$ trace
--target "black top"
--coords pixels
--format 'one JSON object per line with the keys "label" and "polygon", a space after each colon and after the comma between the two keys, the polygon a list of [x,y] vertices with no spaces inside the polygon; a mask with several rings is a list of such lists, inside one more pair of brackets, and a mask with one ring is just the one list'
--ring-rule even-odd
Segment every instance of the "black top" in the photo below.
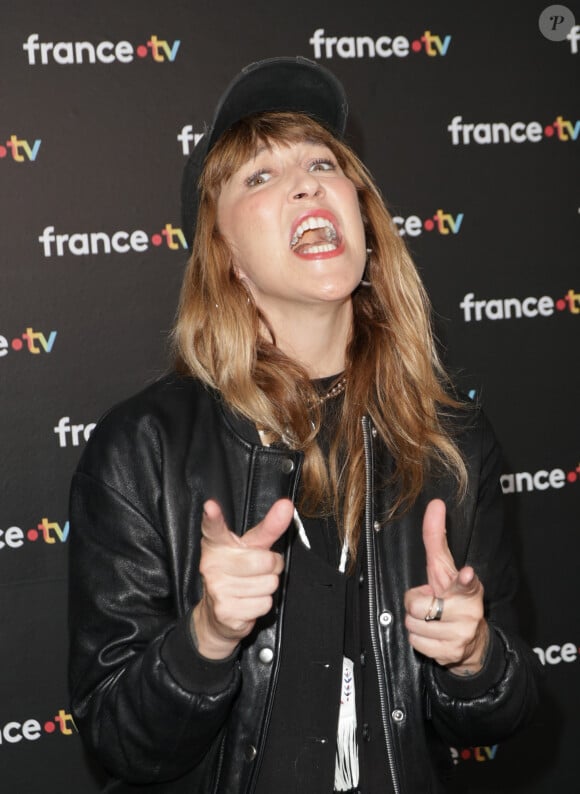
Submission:
{"label": "black top", "polygon": [[[309,551],[295,531],[290,566],[278,681],[256,794],[304,794],[308,792],[332,792],[333,788],[343,654],[354,661],[360,777],[358,791],[367,794],[389,794],[391,784],[385,759],[385,748],[380,716],[375,664],[369,652],[370,642],[364,582],[364,548],[359,552],[355,571],[349,575],[341,574],[338,567],[342,545],[333,515],[320,515],[315,517],[301,516],[310,545]],[[323,426],[318,439],[326,458],[339,417],[342,400],[341,395],[323,403]],[[325,394],[334,381],[334,376],[316,382],[321,394]]]}

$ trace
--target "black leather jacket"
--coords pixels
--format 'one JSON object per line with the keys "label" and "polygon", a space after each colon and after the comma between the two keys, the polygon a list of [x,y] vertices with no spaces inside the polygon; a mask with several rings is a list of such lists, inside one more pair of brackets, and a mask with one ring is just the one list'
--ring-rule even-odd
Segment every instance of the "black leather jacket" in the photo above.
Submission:
{"label": "black leather jacket", "polygon": [[[188,629],[190,610],[202,596],[199,568],[202,504],[210,497],[219,501],[230,528],[240,534],[257,523],[277,498],[295,496],[301,467],[301,455],[285,448],[263,447],[254,428],[226,408],[217,396],[194,380],[168,376],[108,413],[94,431],[75,474],[71,494],[70,591],[72,711],[84,741],[118,782],[111,790],[238,794],[252,792],[261,758],[277,677],[284,585],[272,613],[260,621],[234,661],[208,663],[196,654]],[[390,490],[384,485],[392,461],[366,418],[360,420],[367,465],[367,484],[364,538],[369,550],[366,575],[372,643],[377,666],[387,755],[395,793],[410,794],[439,791],[429,760],[433,743],[461,746],[495,744],[527,721],[536,703],[535,659],[513,632],[512,600],[515,575],[500,503],[498,450],[486,422],[476,410],[451,420],[469,469],[469,491],[459,507],[454,502],[454,484],[444,476],[431,479],[417,503],[401,519],[385,522]],[[421,526],[426,503],[435,496],[446,500],[448,541],[457,565],[472,564],[485,586],[486,609],[493,635],[492,652],[482,673],[467,680],[453,676],[414,652],[405,636],[403,596],[407,589],[426,582]],[[291,564],[288,545],[286,567]]]}

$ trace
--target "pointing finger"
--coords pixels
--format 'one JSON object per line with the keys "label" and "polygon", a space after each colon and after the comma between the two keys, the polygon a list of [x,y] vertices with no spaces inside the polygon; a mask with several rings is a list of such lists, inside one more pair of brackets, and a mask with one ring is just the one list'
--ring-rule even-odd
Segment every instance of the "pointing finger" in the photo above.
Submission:
{"label": "pointing finger", "polygon": [[288,499],[279,499],[272,506],[261,522],[243,535],[242,540],[243,545],[253,548],[265,549],[270,549],[274,544],[287,530],[292,520],[294,512],[294,504]]}
{"label": "pointing finger", "polygon": [[428,582],[437,594],[441,595],[450,585],[457,575],[457,570],[447,543],[445,523],[446,511],[445,504],[440,498],[429,501],[424,515],[422,531],[427,563],[427,572]]}

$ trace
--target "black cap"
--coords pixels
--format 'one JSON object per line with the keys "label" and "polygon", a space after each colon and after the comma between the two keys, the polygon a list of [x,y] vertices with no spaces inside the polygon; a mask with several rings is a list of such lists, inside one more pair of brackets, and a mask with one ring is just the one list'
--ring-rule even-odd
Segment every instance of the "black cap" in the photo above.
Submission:
{"label": "black cap", "polygon": [[206,133],[195,147],[186,164],[183,176],[181,192],[182,206],[182,230],[190,247],[194,235],[199,198],[198,191],[198,182],[207,155],[223,133],[239,120],[254,113],[277,111],[293,111],[303,113],[320,122],[339,138],[344,134],[348,111],[347,99],[342,84],[329,70],[306,58],[298,56],[272,58],[253,63],[245,67],[230,84],[219,101],[211,125]]}

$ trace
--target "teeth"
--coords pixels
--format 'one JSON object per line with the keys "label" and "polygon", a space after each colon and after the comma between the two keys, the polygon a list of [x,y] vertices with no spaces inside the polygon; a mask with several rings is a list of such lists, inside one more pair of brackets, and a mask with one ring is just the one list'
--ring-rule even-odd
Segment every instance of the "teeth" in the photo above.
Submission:
{"label": "teeth", "polygon": [[[325,246],[313,246],[314,249],[320,248],[326,250],[331,250],[336,247],[336,243],[338,236],[337,232],[333,224],[327,219],[315,216],[310,216],[301,223],[297,228],[290,242],[290,247],[294,248],[298,243],[303,234],[309,230],[326,228],[325,232],[328,243],[332,244],[332,247],[328,248]],[[316,250],[314,252],[318,253],[320,251]]]}
{"label": "teeth", "polygon": [[334,244],[323,244],[319,245],[314,245],[307,248],[303,253],[311,254],[315,254],[327,252],[336,250],[337,246]]}

